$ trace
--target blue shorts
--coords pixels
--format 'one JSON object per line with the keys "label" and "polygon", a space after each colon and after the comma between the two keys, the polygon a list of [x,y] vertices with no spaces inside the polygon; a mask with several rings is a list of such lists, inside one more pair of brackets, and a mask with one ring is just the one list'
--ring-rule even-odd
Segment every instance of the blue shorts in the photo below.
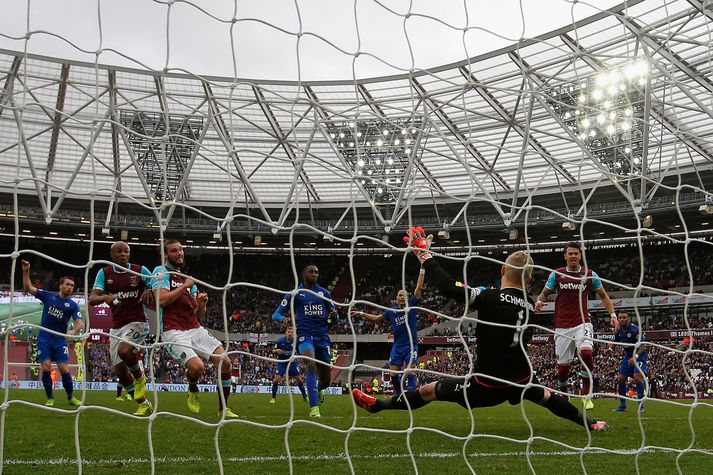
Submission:
{"label": "blue shorts", "polygon": [[277,363],[276,367],[275,374],[283,378],[287,371],[289,377],[295,377],[300,375],[299,368],[299,364],[296,360],[291,363],[287,362],[283,362]]}
{"label": "blue shorts", "polygon": [[321,336],[312,336],[302,335],[297,337],[298,351],[300,355],[304,355],[304,351],[312,350],[314,353],[314,359],[327,363],[331,363],[331,343],[327,335]]}
{"label": "blue shorts", "polygon": [[49,361],[53,361],[59,364],[65,364],[69,363],[69,356],[67,343],[65,339],[56,339],[38,338],[37,343],[37,362]]}
{"label": "blue shorts", "polygon": [[622,359],[619,370],[619,374],[628,377],[633,377],[637,374],[641,372],[644,376],[648,377],[649,372],[648,369],[648,355],[639,355],[636,366],[630,366],[628,362],[629,362],[629,358],[625,357]]}
{"label": "blue shorts", "polygon": [[412,349],[411,345],[401,346],[393,345],[390,356],[389,365],[402,367],[411,364],[417,364],[418,356],[418,348],[415,344]]}

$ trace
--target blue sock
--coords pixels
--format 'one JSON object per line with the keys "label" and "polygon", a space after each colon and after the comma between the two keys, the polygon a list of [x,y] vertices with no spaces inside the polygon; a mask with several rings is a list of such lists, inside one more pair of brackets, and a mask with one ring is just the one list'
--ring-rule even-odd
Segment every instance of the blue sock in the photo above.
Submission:
{"label": "blue sock", "polygon": [[392,377],[392,382],[393,390],[395,395],[401,394],[401,375],[399,374],[394,374]]}
{"label": "blue sock", "polygon": [[639,399],[643,399],[645,390],[645,386],[643,381],[636,383],[635,389],[636,389],[637,396]]}
{"label": "blue sock", "polygon": [[54,399],[53,386],[50,372],[42,372],[42,381],[45,392],[48,399]]}
{"label": "blue sock", "polygon": [[65,390],[67,394],[68,399],[72,399],[73,397],[73,385],[72,376],[70,372],[66,372],[68,373],[62,374],[62,382]]}
{"label": "blue sock", "polygon": [[[626,385],[619,385],[618,388],[618,394],[622,396],[626,396]],[[626,406],[626,399],[622,398],[620,400],[620,407],[625,408]]]}
{"label": "blue sock", "polygon": [[415,391],[417,387],[417,383],[416,376],[412,374],[409,374],[407,378],[407,387],[408,391]]}
{"label": "blue sock", "polygon": [[273,399],[276,398],[277,393],[278,389],[278,383],[275,381],[273,381],[272,388],[272,397]]}
{"label": "blue sock", "polygon": [[307,391],[309,399],[309,403],[310,407],[317,406],[319,397],[317,387],[317,382],[316,371],[312,371],[308,370],[306,373],[306,379]]}
{"label": "blue sock", "polygon": [[307,398],[307,396],[305,388],[304,383],[298,383],[298,387],[302,395],[303,399]]}

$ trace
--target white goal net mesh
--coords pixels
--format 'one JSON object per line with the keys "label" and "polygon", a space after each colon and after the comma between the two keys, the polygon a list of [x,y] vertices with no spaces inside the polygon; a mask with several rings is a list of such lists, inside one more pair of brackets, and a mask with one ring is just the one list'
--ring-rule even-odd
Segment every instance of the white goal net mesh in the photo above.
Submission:
{"label": "white goal net mesh", "polygon": [[[307,465],[354,473],[372,470],[431,472],[446,463],[456,472],[489,472],[515,464],[523,472],[551,471],[552,460],[585,473],[615,462],[640,471],[657,466],[669,471],[711,471],[713,450],[710,416],[713,393],[713,249],[711,243],[713,132],[713,64],[710,1],[636,0],[603,8],[567,1],[564,21],[534,35],[529,28],[543,16],[519,2],[437,8],[417,2],[384,3],[364,0],[341,6],[337,21],[329,19],[333,4],[281,3],[278,12],[234,2],[157,1],[132,8],[99,1],[59,7],[36,1],[12,7],[0,29],[0,246],[4,385],[0,424],[1,470],[63,464],[79,471],[113,467],[155,472],[200,463],[223,472],[299,471]],[[499,286],[501,265],[512,250],[528,250],[536,263],[529,294],[536,299],[553,270],[564,266],[563,248],[572,240],[583,247],[583,265],[596,270],[615,307],[643,330],[650,363],[643,398],[627,380],[628,420],[608,413],[617,406],[619,364],[627,344],[614,343],[603,297],[592,294],[587,305],[593,323],[594,367],[588,376],[576,356],[565,386],[558,386],[553,325],[527,319],[520,341],[542,386],[571,394],[578,408],[582,386],[590,387],[596,406],[589,415],[627,428],[622,439],[602,438],[568,422],[546,418],[526,403],[510,412],[467,411],[437,403],[421,410],[370,416],[347,398],[354,387],[388,398],[396,383],[406,390],[410,372],[389,373],[386,362],[393,338],[389,325],[368,322],[350,312],[384,313],[400,288],[413,292],[419,263],[400,238],[413,225],[435,235],[432,252],[451,275],[470,286]],[[303,265],[314,261],[337,309],[329,330],[336,351],[329,365],[333,386],[318,419],[309,417],[299,398],[262,414],[262,401],[233,393],[227,402],[242,418],[197,417],[165,398],[185,380],[166,350],[155,313],[149,312],[155,341],[142,345],[154,412],[145,419],[97,402],[92,393],[111,378],[107,330],[92,322],[102,317],[86,305],[98,269],[110,264],[108,242],[127,241],[149,270],[160,264],[163,244],[176,237],[185,245],[189,275],[210,300],[202,324],[223,343],[233,374],[232,387],[258,393],[269,387],[277,358],[270,350],[284,328],[269,318],[286,293],[297,294]],[[49,407],[14,388],[41,388],[31,354],[40,314],[23,291],[20,260],[31,260],[33,277],[75,275],[87,328],[75,353],[87,368],[76,392],[81,408]],[[419,350],[414,372],[420,386],[447,376],[473,375],[478,315],[427,284],[417,307],[419,332],[408,337]],[[21,439],[16,413],[31,418],[71,417],[62,457],[41,458],[45,447]],[[112,437],[97,427],[102,417],[143,441],[140,449],[117,453],[89,438]],[[177,456],[173,431],[193,431],[206,442]],[[213,392],[223,377],[208,363],[200,387]],[[498,26],[486,13],[499,7],[509,11],[510,20]],[[261,61],[268,79],[246,80]],[[34,457],[20,449],[18,438],[35,449]],[[439,39],[457,48],[438,54]],[[73,16],[82,19],[81,28],[66,28]],[[310,358],[293,354],[289,361],[307,363]],[[295,380],[286,389],[299,396]],[[540,313],[552,315],[552,301]],[[203,412],[215,401],[203,398]]]}

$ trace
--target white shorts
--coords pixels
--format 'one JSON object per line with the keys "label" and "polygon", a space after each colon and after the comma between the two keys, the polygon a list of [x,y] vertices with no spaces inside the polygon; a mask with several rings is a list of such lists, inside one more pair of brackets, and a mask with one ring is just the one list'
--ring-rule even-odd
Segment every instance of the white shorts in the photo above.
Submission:
{"label": "white shorts", "polygon": [[166,349],[173,358],[180,361],[185,366],[186,362],[192,358],[198,356],[204,361],[208,361],[218,347],[222,347],[221,342],[208,333],[206,329],[202,327],[198,327],[190,330],[173,330],[165,331],[162,335],[163,341],[167,343]]}
{"label": "white shorts", "polygon": [[231,376],[231,383],[236,385],[239,384],[240,380],[241,379],[237,376]]}
{"label": "white shorts", "polygon": [[561,328],[555,329],[554,339],[555,341],[555,351],[558,364],[568,364],[573,361],[577,352],[586,348],[593,349],[593,326],[591,322],[589,323],[583,323],[575,327],[569,328]]}
{"label": "white shorts", "polygon": [[146,322],[131,322],[118,329],[110,329],[110,354],[112,365],[115,366],[122,363],[123,361],[118,353],[119,344],[123,342],[117,338],[111,338],[114,337],[120,337],[132,343],[139,345],[143,343],[149,333],[149,324]]}

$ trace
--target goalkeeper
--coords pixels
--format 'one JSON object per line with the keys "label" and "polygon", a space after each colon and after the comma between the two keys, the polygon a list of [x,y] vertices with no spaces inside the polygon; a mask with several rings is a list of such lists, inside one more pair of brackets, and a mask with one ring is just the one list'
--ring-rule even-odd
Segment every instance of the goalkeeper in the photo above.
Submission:
{"label": "goalkeeper", "polygon": [[461,286],[448,276],[429,251],[430,239],[426,238],[422,228],[410,228],[404,240],[413,248],[431,282],[444,294],[466,304],[472,309],[478,310],[476,361],[472,376],[443,378],[402,395],[384,399],[377,399],[356,389],[352,393],[356,404],[372,413],[396,409],[400,410],[419,409],[434,400],[456,402],[467,409],[496,406],[506,401],[513,405],[529,400],[543,406],[555,415],[586,427],[593,431],[607,431],[609,426],[606,422],[585,417],[580,410],[563,398],[538,385],[524,349],[528,335],[522,333],[530,315],[534,313],[534,304],[524,290],[525,285],[531,278],[533,260],[526,252],[518,251],[508,256],[501,270],[501,288],[485,290]]}

